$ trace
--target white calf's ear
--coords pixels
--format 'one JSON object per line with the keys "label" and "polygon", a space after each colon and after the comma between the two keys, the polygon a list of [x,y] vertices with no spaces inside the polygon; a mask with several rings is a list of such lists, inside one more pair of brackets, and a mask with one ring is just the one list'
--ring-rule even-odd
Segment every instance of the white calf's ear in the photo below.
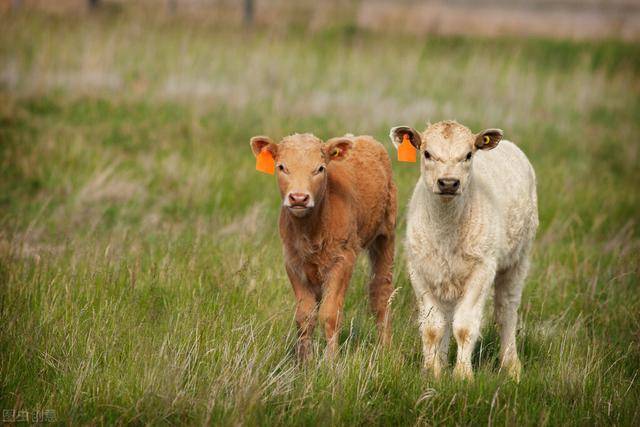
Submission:
{"label": "white calf's ear", "polygon": [[348,137],[338,137],[328,140],[325,144],[325,153],[328,161],[336,160],[340,160],[345,158],[349,150],[352,148],[353,144],[352,140]]}
{"label": "white calf's ear", "polygon": [[501,140],[503,136],[503,131],[500,129],[487,129],[476,135],[475,146],[478,149],[486,150],[490,150],[496,147]]}
{"label": "white calf's ear", "polygon": [[391,128],[389,136],[395,148],[398,149],[398,147],[402,142],[406,134],[408,136],[409,140],[414,147],[419,150],[422,143],[420,133],[414,129],[410,127],[406,126],[398,126]]}
{"label": "white calf's ear", "polygon": [[250,144],[252,151],[255,156],[258,156],[262,150],[266,148],[275,157],[277,153],[277,144],[273,143],[270,137],[264,136],[255,136],[250,139]]}

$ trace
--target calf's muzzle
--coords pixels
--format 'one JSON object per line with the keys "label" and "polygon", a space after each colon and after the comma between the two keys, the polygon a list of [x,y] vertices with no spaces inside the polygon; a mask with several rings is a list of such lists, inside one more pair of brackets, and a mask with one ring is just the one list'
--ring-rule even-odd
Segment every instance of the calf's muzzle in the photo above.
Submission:
{"label": "calf's muzzle", "polygon": [[441,178],[437,180],[438,188],[441,194],[445,194],[450,195],[456,194],[460,186],[460,180],[453,178]]}
{"label": "calf's muzzle", "polygon": [[287,201],[288,201],[287,205],[290,207],[303,207],[305,208],[313,206],[313,203],[310,203],[311,199],[310,195],[307,193],[294,192],[290,192],[287,197]]}

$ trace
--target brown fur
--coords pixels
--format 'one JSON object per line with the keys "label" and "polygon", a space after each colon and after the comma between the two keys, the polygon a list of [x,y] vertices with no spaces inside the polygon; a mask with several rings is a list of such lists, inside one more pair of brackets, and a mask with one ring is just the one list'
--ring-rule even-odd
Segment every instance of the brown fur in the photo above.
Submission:
{"label": "brown fur", "polygon": [[445,139],[450,139],[453,135],[454,127],[454,123],[448,121],[444,121],[443,124],[442,134]]}
{"label": "brown fur", "polygon": [[440,336],[439,332],[436,329],[432,328],[429,328],[425,329],[425,337],[428,344],[433,345],[439,340]]}
{"label": "brown fur", "polygon": [[[311,134],[288,136],[279,145],[268,141],[266,148],[273,152],[276,161],[279,187],[284,201],[290,192],[308,192],[315,206],[302,217],[283,205],[280,214],[279,227],[284,249],[286,269],[297,300],[296,320],[299,334],[297,353],[302,360],[309,355],[310,341],[316,322],[316,313],[325,330],[329,355],[335,354],[345,295],[357,256],[362,249],[368,250],[372,268],[372,276],[369,286],[370,305],[377,321],[381,341],[388,345],[390,338],[388,300],[393,290],[392,281],[396,211],[396,189],[392,179],[391,167],[387,152],[380,143],[367,136],[336,138],[324,143]],[[317,173],[319,165],[325,165],[327,173]]]}
{"label": "brown fur", "polygon": [[463,343],[467,343],[469,339],[470,335],[469,329],[465,328],[461,328],[455,331],[455,332],[458,342]]}

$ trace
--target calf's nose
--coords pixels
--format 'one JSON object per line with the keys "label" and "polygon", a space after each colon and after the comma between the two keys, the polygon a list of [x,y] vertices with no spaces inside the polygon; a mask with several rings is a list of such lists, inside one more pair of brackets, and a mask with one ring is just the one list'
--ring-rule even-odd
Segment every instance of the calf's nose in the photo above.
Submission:
{"label": "calf's nose", "polygon": [[310,197],[309,194],[305,193],[289,193],[289,200],[291,204],[300,205],[307,205],[309,201]]}
{"label": "calf's nose", "polygon": [[442,193],[455,193],[458,189],[460,185],[460,180],[453,178],[441,178],[437,180],[438,188]]}

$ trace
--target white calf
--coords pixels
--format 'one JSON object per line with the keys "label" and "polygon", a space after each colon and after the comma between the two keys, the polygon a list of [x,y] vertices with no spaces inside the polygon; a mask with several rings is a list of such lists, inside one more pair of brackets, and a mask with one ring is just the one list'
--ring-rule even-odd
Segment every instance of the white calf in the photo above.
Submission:
{"label": "white calf", "polygon": [[454,372],[460,378],[472,378],[471,355],[480,332],[482,312],[491,290],[495,290],[495,319],[499,327],[501,342],[500,363],[514,379],[519,380],[521,366],[516,349],[515,335],[518,309],[529,264],[529,255],[538,224],[536,185],[534,170],[524,154],[512,142],[502,141],[502,130],[489,129],[474,135],[468,128],[452,121],[431,124],[422,134],[409,127],[394,127],[390,136],[396,148],[406,135],[421,154],[421,176],[414,190],[408,209],[406,252],[410,277],[420,308],[420,327],[422,336],[425,368],[437,378],[446,362],[451,331],[457,343],[457,360]]}

